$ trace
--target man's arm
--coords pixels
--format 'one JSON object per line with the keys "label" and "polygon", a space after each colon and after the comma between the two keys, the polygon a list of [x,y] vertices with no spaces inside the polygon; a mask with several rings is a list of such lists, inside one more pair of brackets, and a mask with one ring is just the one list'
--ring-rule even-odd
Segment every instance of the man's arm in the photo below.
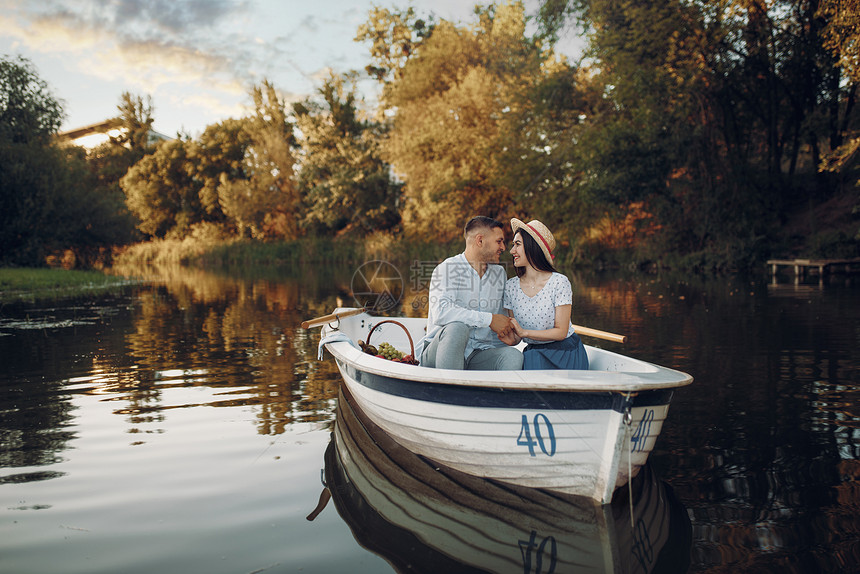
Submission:
{"label": "man's arm", "polygon": [[449,268],[457,263],[443,262],[435,268],[431,277],[428,301],[429,315],[433,317],[434,324],[443,325],[453,322],[461,322],[473,327],[486,327],[492,324],[492,313],[470,309],[458,304],[456,300],[456,290],[451,288],[448,278]]}

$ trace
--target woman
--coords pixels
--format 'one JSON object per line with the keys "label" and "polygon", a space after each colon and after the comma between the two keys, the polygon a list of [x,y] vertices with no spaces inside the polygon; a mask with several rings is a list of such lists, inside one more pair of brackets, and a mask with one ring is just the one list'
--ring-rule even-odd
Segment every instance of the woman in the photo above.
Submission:
{"label": "woman", "polygon": [[571,283],[566,276],[557,272],[552,264],[555,241],[549,229],[537,219],[527,224],[515,218],[511,222],[514,238],[511,251],[517,275],[506,282],[504,293],[504,308],[512,318],[512,324],[518,339],[528,342],[524,352],[524,369],[588,369],[588,357],[581,341],[571,325],[572,291]]}

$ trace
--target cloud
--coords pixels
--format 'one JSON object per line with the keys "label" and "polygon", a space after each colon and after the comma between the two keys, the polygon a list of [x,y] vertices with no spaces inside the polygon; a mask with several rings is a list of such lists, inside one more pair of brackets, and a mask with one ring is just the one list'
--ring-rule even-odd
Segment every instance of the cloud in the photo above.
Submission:
{"label": "cloud", "polygon": [[311,15],[308,15],[300,22],[297,28],[311,33],[316,33],[319,29],[317,22],[317,18]]}
{"label": "cloud", "polygon": [[235,117],[242,117],[247,111],[246,107],[241,104],[234,101],[228,102],[216,95],[203,93],[187,94],[172,94],[169,99],[172,105],[181,108],[198,110],[202,110],[214,118]]}
{"label": "cloud", "polygon": [[212,82],[224,86],[232,86],[245,80],[247,55],[233,46],[223,47],[213,44],[211,38],[224,38],[210,30],[223,21],[228,21],[245,3],[193,0],[181,2],[170,0],[93,0],[89,2],[58,2],[21,4],[14,16],[4,18],[12,35],[29,48],[45,53],[76,52],[81,56],[76,60],[78,71],[107,79],[118,79],[152,90],[167,82]]}
{"label": "cloud", "polygon": [[[212,28],[222,21],[227,20],[246,9],[249,2],[235,2],[224,0],[99,0],[100,9],[116,28],[134,27],[143,24],[146,28],[153,27],[159,33],[178,36],[203,28]],[[80,1],[74,4],[81,5]]]}
{"label": "cloud", "polygon": [[[78,93],[79,103],[71,104],[78,110],[92,106],[95,95],[88,87],[87,80],[104,88],[149,93],[156,103],[182,101],[183,120],[198,126],[199,120],[190,119],[196,112],[237,114],[236,102],[246,102],[249,88],[265,78],[271,80],[290,103],[313,94],[334,67],[335,74],[353,68],[363,69],[362,49],[352,42],[357,27],[367,16],[371,0],[358,6],[351,0],[192,0],[0,0],[0,40],[13,40],[13,49],[46,54],[61,69],[52,71],[59,76],[75,78],[67,83]],[[170,114],[169,108],[161,108],[160,114]]]}
{"label": "cloud", "polygon": [[100,30],[68,13],[57,13],[39,16],[23,21],[10,15],[0,15],[0,29],[4,29],[6,34],[20,41],[26,46],[41,52],[80,51],[92,49],[109,37]]}

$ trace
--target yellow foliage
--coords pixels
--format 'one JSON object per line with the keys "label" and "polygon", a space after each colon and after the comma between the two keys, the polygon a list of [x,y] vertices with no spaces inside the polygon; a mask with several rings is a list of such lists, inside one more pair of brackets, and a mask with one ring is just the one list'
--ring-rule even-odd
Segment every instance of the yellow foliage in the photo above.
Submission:
{"label": "yellow foliage", "polygon": [[385,158],[405,182],[402,221],[404,233],[410,239],[450,241],[460,235],[464,222],[476,214],[499,218],[510,213],[514,194],[505,182],[505,166],[500,165],[505,152],[524,144],[511,126],[522,109],[526,94],[541,73],[541,66],[545,59],[539,47],[525,40],[525,19],[522,3],[515,2],[497,6],[494,12],[486,11],[480,14],[479,23],[470,29],[442,21],[414,57],[405,64],[401,80],[391,86],[390,101],[396,108],[396,116],[384,148]]}
{"label": "yellow foliage", "polygon": [[645,202],[632,202],[626,206],[626,215],[621,218],[605,215],[585,232],[586,241],[602,245],[611,249],[622,249],[634,247],[640,241],[654,235],[660,230],[661,226],[647,209]]}

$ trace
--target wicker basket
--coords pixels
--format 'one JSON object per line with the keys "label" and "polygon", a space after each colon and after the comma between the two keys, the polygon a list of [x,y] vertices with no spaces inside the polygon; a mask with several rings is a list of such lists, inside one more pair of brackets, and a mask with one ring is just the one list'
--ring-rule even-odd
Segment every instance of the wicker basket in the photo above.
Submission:
{"label": "wicker basket", "polygon": [[396,325],[402,328],[406,335],[408,339],[410,346],[410,351],[409,355],[417,361],[415,357],[415,351],[414,344],[413,340],[409,331],[403,324],[398,321],[394,320],[383,320],[373,326],[368,333],[367,337],[366,342],[369,346],[371,344],[370,340],[371,336],[374,332],[379,326],[387,323],[391,323]]}

